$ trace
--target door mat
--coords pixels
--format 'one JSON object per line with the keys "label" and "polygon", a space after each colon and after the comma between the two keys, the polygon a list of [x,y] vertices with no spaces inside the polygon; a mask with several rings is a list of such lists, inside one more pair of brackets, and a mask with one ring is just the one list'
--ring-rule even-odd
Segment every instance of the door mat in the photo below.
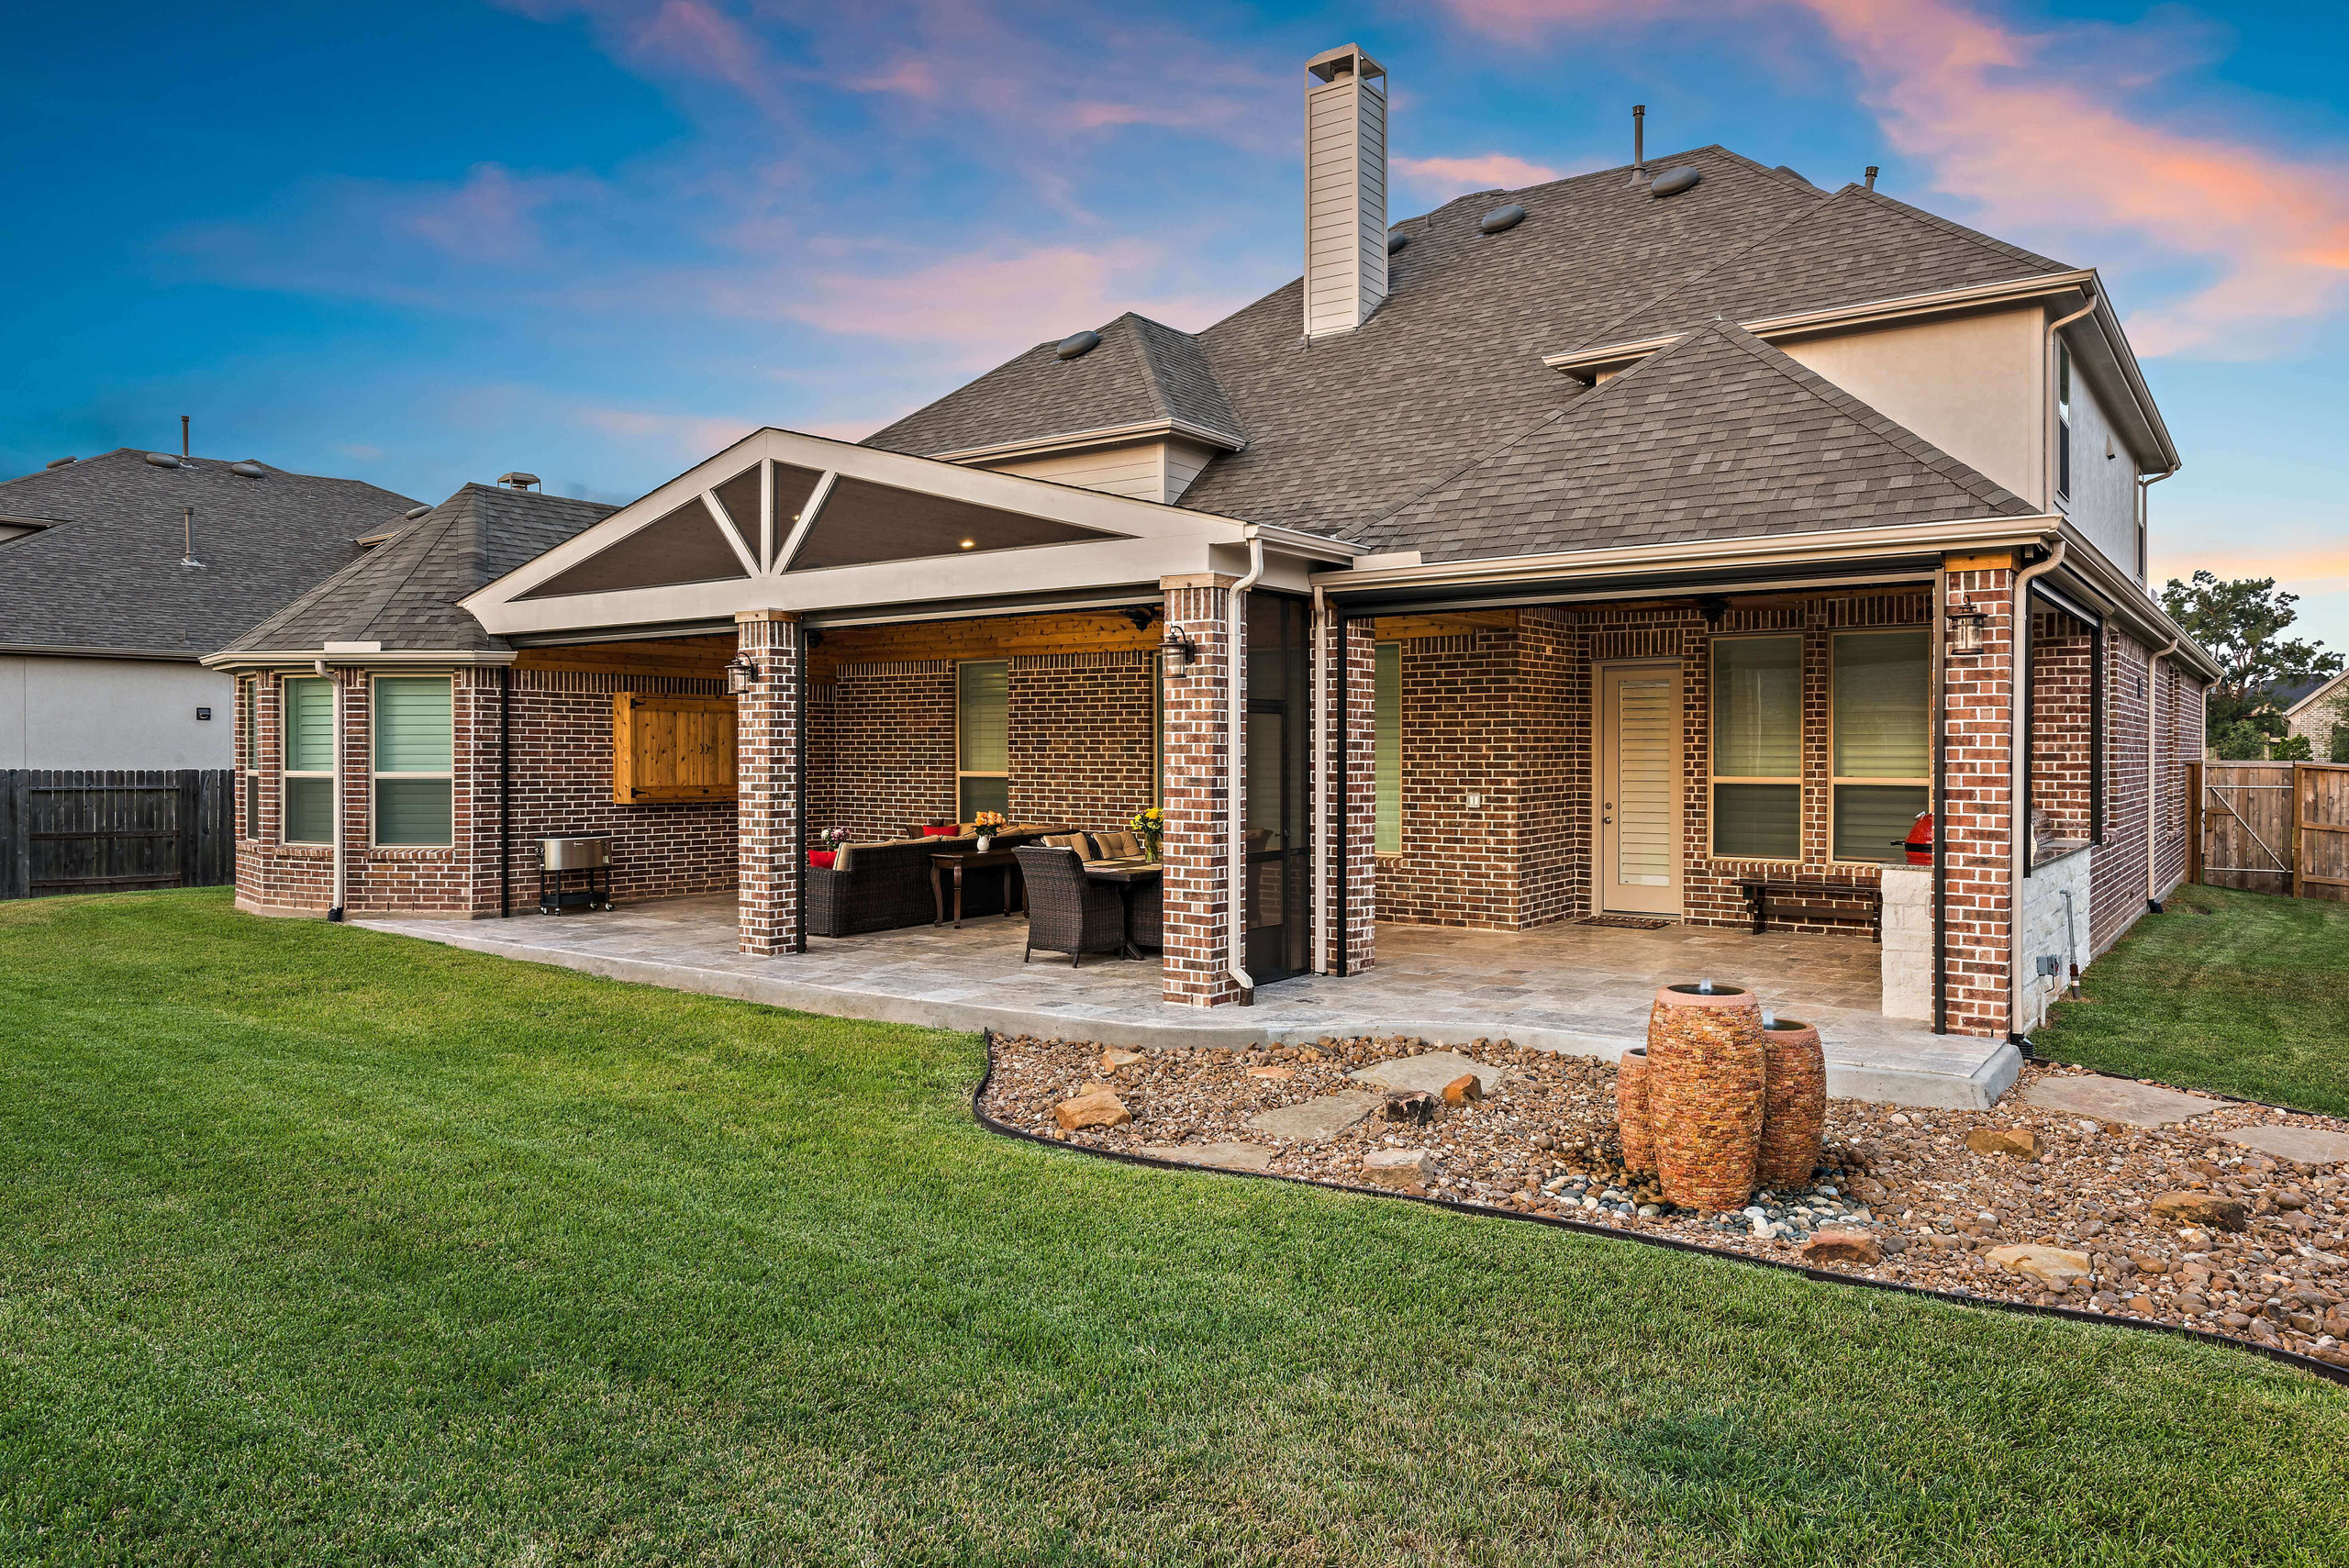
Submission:
{"label": "door mat", "polygon": [[1665,929],[1677,923],[1667,919],[1624,915],[1598,915],[1586,917],[1574,922],[1578,925],[1616,929],[1648,930]]}

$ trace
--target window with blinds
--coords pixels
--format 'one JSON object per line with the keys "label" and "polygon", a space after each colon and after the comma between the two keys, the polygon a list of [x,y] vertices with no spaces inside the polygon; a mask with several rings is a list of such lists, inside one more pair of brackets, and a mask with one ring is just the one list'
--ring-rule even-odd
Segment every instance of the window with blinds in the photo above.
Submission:
{"label": "window with blinds", "polygon": [[383,846],[440,846],[452,844],[452,681],[446,676],[381,676],[373,681],[373,842]]}
{"label": "window with blinds", "polygon": [[1008,661],[969,661],[957,663],[957,725],[958,820],[969,824],[982,810],[1008,814]]}
{"label": "window with blinds", "polygon": [[1711,711],[1711,853],[1724,859],[1799,860],[1800,856],[1802,714],[1802,639],[1798,636],[1716,638],[1712,646]]}
{"label": "window with blinds", "polygon": [[283,684],[284,774],[282,838],[288,843],[328,843],[333,840],[334,695],[332,683],[321,677],[287,678]]}
{"label": "window with blinds", "polygon": [[258,714],[258,677],[244,677],[238,681],[239,761],[242,775],[242,833],[247,840],[258,840],[262,837]]}
{"label": "window with blinds", "polygon": [[1930,686],[1928,633],[1921,628],[1837,634],[1831,640],[1831,696],[1832,791],[1831,854],[1838,861],[1894,862],[1904,856],[1900,846],[1919,814],[1931,808]]}
{"label": "window with blinds", "polygon": [[1400,670],[1400,644],[1393,641],[1375,645],[1375,854],[1398,856],[1402,851]]}

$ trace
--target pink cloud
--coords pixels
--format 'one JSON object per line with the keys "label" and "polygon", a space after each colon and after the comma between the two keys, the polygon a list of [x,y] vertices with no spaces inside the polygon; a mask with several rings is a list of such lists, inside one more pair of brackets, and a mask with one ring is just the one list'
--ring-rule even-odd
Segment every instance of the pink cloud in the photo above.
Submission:
{"label": "pink cloud", "polygon": [[[2145,83],[2143,72],[2096,72],[2082,62],[2110,51],[2080,48],[2080,32],[2028,34],[1954,0],[1666,0],[1641,15],[1678,24],[1794,9],[1809,17],[1858,71],[1865,96],[1899,151],[1930,168],[1935,187],[1971,201],[1986,226],[2083,242],[2123,241],[2163,260],[2192,259],[2209,274],[2200,287],[2132,317],[2132,336],[2141,351],[2254,354],[2278,347],[2289,326],[2349,304],[2349,177],[2334,161],[2297,157],[2240,139],[2165,127],[2130,100]],[[1590,0],[1450,0],[1458,16],[1494,35],[1523,41],[1561,27],[1620,26],[1620,12]]]}
{"label": "pink cloud", "polygon": [[1407,181],[1424,187],[1458,193],[1490,188],[1515,189],[1553,181],[1562,176],[1559,170],[1505,153],[1491,153],[1467,157],[1393,157],[1390,166]]}

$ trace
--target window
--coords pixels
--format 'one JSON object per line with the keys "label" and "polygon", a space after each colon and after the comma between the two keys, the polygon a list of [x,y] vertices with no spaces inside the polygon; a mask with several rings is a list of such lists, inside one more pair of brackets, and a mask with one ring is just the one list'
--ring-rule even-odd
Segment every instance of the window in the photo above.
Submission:
{"label": "window", "polygon": [[2069,498],[2072,459],[2071,361],[2067,346],[2059,342],[2057,346],[2057,471],[2056,492],[2059,496]]}
{"label": "window", "polygon": [[957,664],[958,820],[968,824],[983,810],[1008,814],[1008,662],[1005,661],[973,661]]}
{"label": "window", "polygon": [[1928,633],[1920,629],[1837,634],[1831,643],[1832,801],[1831,855],[1837,861],[1897,862],[1916,816],[1931,807]]}
{"label": "window", "polygon": [[446,676],[384,676],[373,682],[373,842],[386,846],[438,846],[452,844],[452,682]]}
{"label": "window", "polygon": [[1389,641],[1375,645],[1375,854],[1394,856],[1402,853],[1400,693],[1400,643]]}
{"label": "window", "polygon": [[239,758],[243,773],[243,837],[256,840],[262,837],[260,754],[257,716],[259,679],[249,677],[239,680],[237,714]]}
{"label": "window", "polygon": [[335,737],[335,700],[332,682],[317,677],[287,678],[283,684],[284,778],[282,838],[288,843],[324,843],[333,841],[333,776]]}
{"label": "window", "polygon": [[1800,636],[1723,638],[1713,642],[1712,695],[1712,854],[1729,859],[1798,860],[1801,851],[1802,640]]}

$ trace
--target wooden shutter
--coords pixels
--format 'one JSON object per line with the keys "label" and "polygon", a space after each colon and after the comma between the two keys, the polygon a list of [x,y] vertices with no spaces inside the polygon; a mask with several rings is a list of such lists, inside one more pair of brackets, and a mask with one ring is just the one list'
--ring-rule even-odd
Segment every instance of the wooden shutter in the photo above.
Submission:
{"label": "wooden shutter", "polygon": [[729,799],[736,797],[736,709],[731,696],[686,696],[618,693],[613,696],[613,799],[622,804]]}

